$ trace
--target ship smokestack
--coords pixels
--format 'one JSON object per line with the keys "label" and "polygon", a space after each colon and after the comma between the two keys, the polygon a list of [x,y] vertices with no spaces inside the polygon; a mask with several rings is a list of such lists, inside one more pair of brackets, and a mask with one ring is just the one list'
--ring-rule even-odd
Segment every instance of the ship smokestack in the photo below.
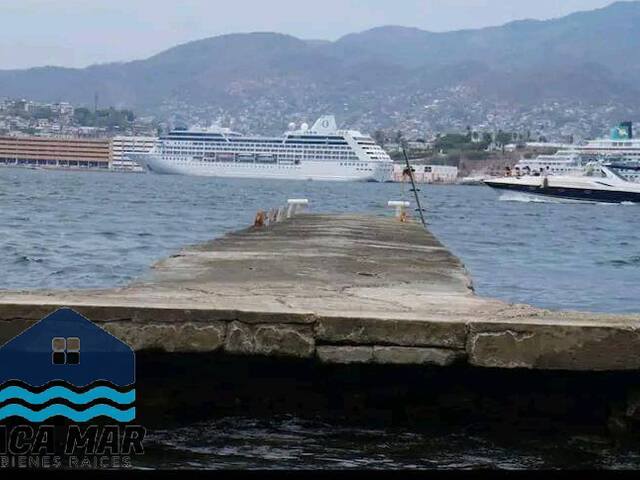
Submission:
{"label": "ship smokestack", "polygon": [[622,122],[616,127],[612,129],[611,134],[611,139],[616,140],[629,139],[633,139],[633,123],[629,121],[625,121],[627,122]]}

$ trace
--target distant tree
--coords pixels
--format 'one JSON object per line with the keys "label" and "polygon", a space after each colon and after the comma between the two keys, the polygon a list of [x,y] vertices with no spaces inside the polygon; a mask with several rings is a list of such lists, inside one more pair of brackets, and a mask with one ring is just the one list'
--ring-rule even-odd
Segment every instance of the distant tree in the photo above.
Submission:
{"label": "distant tree", "polygon": [[511,142],[512,138],[512,133],[505,132],[501,130],[497,133],[495,141],[497,145],[502,146],[504,146],[510,142]]}
{"label": "distant tree", "polygon": [[52,119],[54,116],[53,112],[50,107],[39,107],[32,112],[31,116],[36,119]]}
{"label": "distant tree", "polygon": [[95,117],[94,113],[87,108],[81,107],[75,109],[74,114],[74,118],[75,122],[81,126],[93,126],[95,121]]}
{"label": "distant tree", "polygon": [[135,120],[135,114],[129,110],[118,110],[112,107],[108,109],[100,110],[93,112],[86,108],[81,107],[76,109],[74,113],[74,119],[80,126],[97,127],[101,127],[111,129],[123,130]]}
{"label": "distant tree", "polygon": [[485,151],[469,151],[471,152],[466,152],[465,155],[468,160],[475,161],[484,160],[488,158],[489,157],[489,153]]}
{"label": "distant tree", "polygon": [[461,155],[458,153],[453,153],[446,156],[446,163],[449,165],[459,166],[461,159]]}

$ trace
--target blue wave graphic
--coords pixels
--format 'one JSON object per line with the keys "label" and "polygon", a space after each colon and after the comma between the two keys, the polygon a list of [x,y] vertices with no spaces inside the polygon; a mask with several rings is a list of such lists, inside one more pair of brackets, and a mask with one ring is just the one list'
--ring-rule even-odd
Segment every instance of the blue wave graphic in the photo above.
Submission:
{"label": "blue wave graphic", "polygon": [[0,402],[4,402],[8,400],[20,399],[33,405],[38,405],[46,403],[53,399],[64,399],[78,405],[87,404],[97,399],[108,399],[115,403],[125,405],[133,403],[136,398],[136,394],[135,389],[125,393],[121,393],[111,388],[103,386],[96,387],[84,393],[77,393],[61,386],[55,386],[47,389],[39,393],[33,393],[24,388],[16,386],[12,386],[4,389],[0,389]]}
{"label": "blue wave graphic", "polygon": [[40,411],[34,411],[21,405],[13,404],[0,408],[0,421],[10,417],[20,417],[30,422],[35,423],[43,422],[54,416],[63,416],[75,422],[86,422],[98,417],[103,416],[109,417],[121,423],[131,422],[135,419],[136,411],[135,407],[122,411],[108,405],[96,405],[84,411],[77,411],[64,405],[52,405]]}

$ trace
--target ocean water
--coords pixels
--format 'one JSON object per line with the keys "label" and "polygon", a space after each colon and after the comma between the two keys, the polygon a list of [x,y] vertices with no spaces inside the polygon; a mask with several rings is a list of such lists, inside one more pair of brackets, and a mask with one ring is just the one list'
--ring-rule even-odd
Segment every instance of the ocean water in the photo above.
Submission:
{"label": "ocean water", "polygon": [[[113,287],[147,275],[150,265],[187,245],[200,243],[251,224],[257,210],[285,204],[287,198],[309,198],[312,212],[362,212],[391,216],[387,200],[412,199],[408,186],[392,184],[352,184],[222,179],[128,174],[0,169],[0,289],[22,290]],[[478,294],[542,307],[605,312],[638,312],[640,308],[640,205],[563,204],[504,197],[486,187],[424,186],[421,192],[430,229],[468,266]],[[148,455],[137,465],[141,467],[188,468],[530,468],[640,468],[638,451],[619,450],[603,438],[577,436],[558,440],[502,439],[466,431],[426,431],[409,428],[389,429],[330,424],[291,417],[278,417],[270,419],[223,418],[150,433],[147,444]]]}
{"label": "ocean water", "polygon": [[[385,205],[389,199],[412,199],[407,185],[268,181],[129,174],[0,169],[0,236],[2,243],[0,289],[98,288],[123,285],[148,273],[150,265],[189,244],[197,244],[251,224],[257,210],[284,204],[288,198],[309,198],[313,212],[364,212],[382,215],[393,214]],[[472,276],[477,293],[517,303],[527,303],[546,308],[628,313],[640,311],[640,205],[574,204],[532,201],[525,198],[506,198],[486,187],[446,186],[424,186],[421,192],[430,229],[464,262]]]}
{"label": "ocean water", "polygon": [[597,435],[547,436],[543,441],[520,435],[489,435],[468,429],[455,430],[391,428],[387,429],[339,425],[284,416],[269,419],[241,418],[228,418],[195,424],[183,428],[154,431],[145,440],[146,458],[135,465],[142,468],[187,469],[400,469],[458,470],[497,469],[507,470],[592,469],[640,469],[640,454],[636,449],[621,447]]}

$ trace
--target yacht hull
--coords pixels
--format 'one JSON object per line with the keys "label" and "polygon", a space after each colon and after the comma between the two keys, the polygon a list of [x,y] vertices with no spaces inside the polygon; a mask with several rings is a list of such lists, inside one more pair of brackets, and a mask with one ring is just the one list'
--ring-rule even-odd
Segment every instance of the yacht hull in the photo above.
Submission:
{"label": "yacht hull", "polygon": [[512,183],[502,182],[498,180],[486,180],[485,184],[499,191],[518,192],[538,196],[576,201],[604,203],[640,203],[640,193],[634,192],[628,192],[617,190],[611,190],[592,188],[580,188],[564,186],[547,186],[521,185]]}

